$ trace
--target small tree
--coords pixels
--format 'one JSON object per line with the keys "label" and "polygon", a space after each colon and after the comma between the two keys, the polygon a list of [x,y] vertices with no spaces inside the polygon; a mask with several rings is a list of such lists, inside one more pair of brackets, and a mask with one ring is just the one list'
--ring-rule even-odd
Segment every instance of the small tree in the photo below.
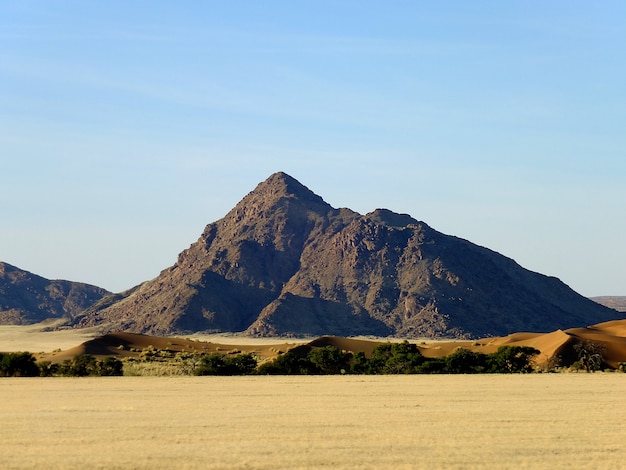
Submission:
{"label": "small tree", "polygon": [[276,357],[274,360],[264,363],[258,368],[257,373],[263,375],[306,375],[314,373],[315,366],[306,358],[302,358],[289,351]]}
{"label": "small tree", "polygon": [[201,358],[198,365],[195,370],[195,375],[218,375],[222,376],[239,375],[244,375],[251,374],[255,369],[257,365],[256,359],[250,354],[245,353],[231,358],[219,353],[213,353]]}
{"label": "small tree", "polygon": [[0,353],[0,377],[34,377],[40,375],[40,371],[35,358],[30,352],[12,352],[8,353]]}
{"label": "small tree", "polygon": [[603,344],[589,341],[581,341],[576,344],[573,347],[577,354],[580,367],[587,372],[593,372],[601,370],[602,366],[604,363],[605,346]]}
{"label": "small tree", "polygon": [[43,361],[38,364],[40,371],[40,376],[45,377],[50,377],[56,375],[58,372],[59,367],[58,364],[51,363],[50,361]]}
{"label": "small tree", "polygon": [[360,351],[354,354],[353,359],[351,365],[351,372],[355,374],[364,374],[368,373],[369,366],[369,362],[364,352]]}
{"label": "small tree", "polygon": [[496,353],[488,355],[487,364],[488,368],[488,372],[497,373],[527,373],[533,371],[532,359],[541,352],[534,348],[526,346],[500,346]]}
{"label": "small tree", "polygon": [[388,361],[392,354],[392,347],[391,343],[386,343],[376,347],[372,352],[372,354],[368,362],[367,373],[372,374],[385,374],[385,367]]}
{"label": "small tree", "polygon": [[478,352],[474,352],[463,348],[459,348],[453,353],[445,357],[445,372],[452,374],[466,374],[481,373],[485,371],[487,367],[487,355]]}
{"label": "small tree", "polygon": [[236,356],[230,359],[231,366],[236,373],[235,375],[249,375],[255,372],[258,363],[255,357],[251,354],[247,353],[243,353]]}
{"label": "small tree", "polygon": [[119,360],[113,357],[108,357],[103,361],[97,361],[97,369],[98,375],[103,376],[119,376],[123,375],[123,363]]}
{"label": "small tree", "polygon": [[310,351],[307,356],[308,361],[312,363],[319,371],[319,373],[328,375],[344,373],[349,369],[349,363],[352,357],[351,353],[344,353],[342,350],[335,346],[330,345],[320,348],[315,348]]}
{"label": "small tree", "polygon": [[419,367],[425,360],[416,345],[405,340],[401,343],[396,343],[391,346],[391,354],[386,363],[383,369],[384,373],[389,374],[412,374],[416,373]]}
{"label": "small tree", "polygon": [[68,370],[68,375],[74,376],[81,377],[92,375],[96,375],[97,366],[95,357],[89,354],[82,354],[77,356],[71,361],[70,366]]}

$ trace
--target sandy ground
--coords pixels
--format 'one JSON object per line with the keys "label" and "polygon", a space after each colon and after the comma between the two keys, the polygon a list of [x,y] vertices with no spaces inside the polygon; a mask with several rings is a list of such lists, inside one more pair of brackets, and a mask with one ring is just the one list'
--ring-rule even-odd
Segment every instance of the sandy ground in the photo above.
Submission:
{"label": "sandy ground", "polygon": [[[6,352],[10,351],[49,352],[60,349],[65,350],[73,348],[87,341],[98,337],[100,333],[97,328],[71,329],[51,331],[55,323],[42,323],[26,326],[0,325],[0,351]],[[238,345],[271,345],[279,343],[297,344],[309,342],[314,338],[255,338],[239,336],[232,334],[213,334],[209,335],[199,334],[180,336],[189,339],[216,343],[234,347]]]}
{"label": "sandy ground", "polygon": [[54,326],[54,322],[48,322],[24,326],[0,325],[0,351],[6,352],[11,351],[48,352],[58,349],[67,349],[78,345],[95,337],[99,334],[98,330],[94,328],[80,329],[71,329],[55,331],[49,331]]}
{"label": "sandy ground", "polygon": [[312,468],[346,469],[379,468],[514,469],[613,469],[622,467],[626,458],[624,443],[626,415],[623,399],[626,389],[626,375],[617,373],[581,374],[485,375],[473,376],[367,376],[269,377],[148,377],[0,379],[0,467],[10,469],[121,469],[198,468],[221,469],[282,469]]}

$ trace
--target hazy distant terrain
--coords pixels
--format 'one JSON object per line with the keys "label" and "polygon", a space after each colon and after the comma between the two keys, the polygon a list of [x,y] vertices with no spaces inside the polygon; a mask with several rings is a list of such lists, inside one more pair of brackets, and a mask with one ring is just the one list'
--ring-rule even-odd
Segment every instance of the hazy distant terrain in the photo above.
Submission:
{"label": "hazy distant terrain", "polygon": [[592,297],[592,300],[596,301],[596,302],[621,312],[626,312],[626,296],[601,296],[597,297]]}

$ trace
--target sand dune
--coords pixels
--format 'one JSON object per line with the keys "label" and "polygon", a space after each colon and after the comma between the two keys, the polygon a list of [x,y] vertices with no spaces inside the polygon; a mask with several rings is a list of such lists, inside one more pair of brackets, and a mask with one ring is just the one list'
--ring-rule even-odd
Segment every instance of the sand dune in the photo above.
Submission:
{"label": "sand dune", "polygon": [[15,351],[48,352],[58,349],[67,349],[83,342],[94,338],[101,334],[98,328],[72,329],[66,329],[58,330],[57,328],[63,324],[63,321],[46,321],[41,323],[29,325],[0,325],[0,351],[7,352]]}
{"label": "sand dune", "polygon": [[[613,325],[607,329],[594,327],[584,328],[575,328],[567,330],[567,333],[573,337],[585,341],[601,344],[604,348],[603,352],[603,356],[606,363],[613,367],[617,367],[620,362],[626,362],[626,334],[624,334],[625,326]],[[626,320],[621,322],[626,325]]]}
{"label": "sand dune", "polygon": [[[48,352],[38,354],[38,359],[54,362],[60,362],[80,354],[91,354],[98,357],[111,356],[120,358],[140,355],[143,350],[150,347],[171,352],[208,353],[252,352],[263,361],[295,348],[304,354],[312,348],[331,345],[353,353],[361,351],[369,356],[374,348],[389,341],[400,341],[400,339],[370,339],[327,336],[313,339],[249,338],[232,335],[196,335],[187,338],[150,336],[130,333],[115,333],[97,337],[97,330],[74,330],[48,331],[50,325],[33,325],[26,327],[0,327],[0,350],[5,351],[27,350]],[[546,333],[521,332],[504,337],[485,338],[473,341],[415,341],[424,357],[442,357],[452,353],[459,347],[487,354],[493,353],[501,346],[530,346],[541,351],[536,362],[541,366],[548,364],[558,356],[571,359],[574,354],[573,345],[581,341],[588,341],[602,345],[606,364],[617,369],[619,362],[626,362],[626,320],[617,320],[582,328],[574,328]],[[65,345],[66,349],[49,352],[53,349],[62,349]],[[67,345],[72,340],[74,347]],[[33,345],[42,347],[28,348]],[[80,340],[84,341],[75,346]]]}
{"label": "sand dune", "polygon": [[97,357],[111,356],[119,358],[139,356],[143,350],[150,348],[157,350],[163,350],[173,353],[185,352],[190,353],[237,353],[242,352],[253,353],[262,360],[272,358],[279,354],[283,353],[296,346],[296,342],[281,342],[277,340],[273,342],[262,341],[257,343],[251,342],[244,344],[230,344],[209,342],[177,337],[162,337],[121,332],[109,334],[91,339],[77,346],[63,351],[48,353],[39,356],[38,359],[58,363],[81,354],[90,354]]}

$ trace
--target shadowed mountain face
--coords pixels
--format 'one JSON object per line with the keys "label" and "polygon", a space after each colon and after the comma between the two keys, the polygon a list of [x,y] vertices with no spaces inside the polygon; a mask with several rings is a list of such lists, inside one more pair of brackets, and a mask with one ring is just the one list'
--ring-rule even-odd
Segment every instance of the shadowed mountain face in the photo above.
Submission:
{"label": "shadowed mountain face", "polygon": [[26,324],[35,323],[52,318],[71,318],[110,292],[92,285],[62,280],[49,280],[0,261],[0,324]]}
{"label": "shadowed mountain face", "polygon": [[504,335],[518,331],[550,331],[620,318],[619,314],[577,294],[557,279],[528,271],[502,255],[464,240],[442,234],[407,215],[379,209],[364,216],[347,209],[335,209],[293,178],[283,173],[276,173],[259,185],[222,219],[208,225],[198,240],[179,255],[177,263],[153,279],[128,292],[105,297],[75,319],[78,326],[106,325],[107,329],[156,334],[196,331],[243,331],[251,335],[392,335],[408,337],[451,337],[464,338]]}

